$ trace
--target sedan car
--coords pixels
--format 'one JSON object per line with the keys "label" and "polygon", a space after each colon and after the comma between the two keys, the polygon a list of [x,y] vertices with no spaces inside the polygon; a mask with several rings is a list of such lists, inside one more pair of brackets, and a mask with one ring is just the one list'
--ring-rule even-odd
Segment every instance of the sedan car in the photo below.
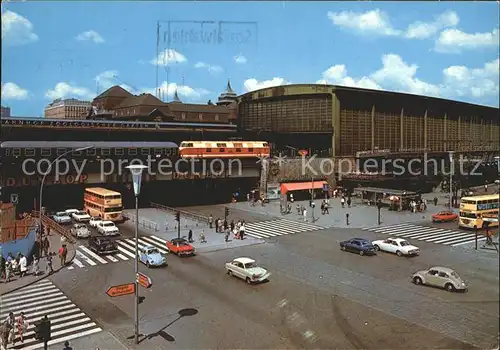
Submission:
{"label": "sedan car", "polygon": [[456,220],[458,217],[458,215],[457,214],[450,211],[442,211],[432,215],[432,221],[437,223],[438,222],[448,222]]}
{"label": "sedan car", "polygon": [[97,217],[91,217],[89,221],[90,228],[91,227],[95,227],[93,228],[97,227],[98,223],[102,222],[102,219],[100,217],[96,216]]}
{"label": "sedan car", "polygon": [[166,245],[169,251],[170,252],[179,256],[189,256],[194,255],[195,249],[186,239],[182,238],[175,238],[171,240],[166,242]]}
{"label": "sedan car", "polygon": [[166,257],[160,253],[160,251],[156,248],[152,246],[143,246],[143,247],[139,249],[139,260],[147,266],[148,268],[153,267],[157,267],[166,265]]}
{"label": "sedan car", "polygon": [[377,240],[372,242],[372,244],[377,251],[383,251],[397,254],[399,256],[412,256],[419,255],[419,248],[410,244],[409,242],[401,238],[389,238],[385,240]]}
{"label": "sedan car", "polygon": [[67,215],[72,216],[73,213],[79,212],[79,210],[77,209],[66,209],[65,211]]}
{"label": "sedan car", "polygon": [[80,223],[76,223],[78,224],[74,224],[72,228],[71,227],[70,232],[74,237],[79,238],[88,238],[91,234],[91,233],[86,224]]}
{"label": "sedan car", "polygon": [[106,255],[118,253],[118,247],[115,241],[114,241],[107,237],[99,236],[94,236],[89,238],[88,245],[90,249],[100,255]]}
{"label": "sedan car", "polygon": [[87,222],[92,218],[86,212],[82,211],[78,211],[73,213],[72,212],[71,216],[75,221],[80,222]]}
{"label": "sedan car", "polygon": [[456,291],[462,291],[466,292],[468,290],[468,286],[466,282],[460,278],[456,272],[449,268],[443,267],[432,267],[431,269],[425,270],[415,272],[412,276],[412,282],[417,285],[427,285],[446,289],[446,290],[451,292]]}
{"label": "sedan car", "polygon": [[61,224],[67,224],[71,223],[71,217],[65,212],[57,212],[53,217],[53,219],[56,223]]}
{"label": "sedan car", "polygon": [[375,248],[368,240],[360,238],[354,238],[346,241],[340,242],[340,246],[341,250],[356,253],[360,255],[376,255],[376,251]]}
{"label": "sedan car", "polygon": [[100,221],[96,226],[98,232],[103,235],[110,236],[115,236],[120,234],[119,230],[116,226],[112,221]]}
{"label": "sedan car", "polygon": [[265,269],[261,267],[257,266],[256,261],[250,258],[240,257],[242,258],[237,258],[232,261],[225,264],[226,271],[228,275],[233,276],[240,278],[244,280],[249,284],[263,282],[269,278],[271,274]]}

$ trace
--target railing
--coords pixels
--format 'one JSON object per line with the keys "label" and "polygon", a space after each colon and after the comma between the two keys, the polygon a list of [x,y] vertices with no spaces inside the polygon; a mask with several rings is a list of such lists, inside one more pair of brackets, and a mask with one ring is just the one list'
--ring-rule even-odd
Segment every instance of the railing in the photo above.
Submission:
{"label": "railing", "polygon": [[[47,216],[42,214],[42,223],[46,228],[50,229],[50,232],[54,232],[54,231],[58,234],[66,238],[67,242],[74,243],[75,241],[69,230],[61,225],[60,225],[51,218]],[[32,214],[33,217],[39,218],[39,212],[37,211],[33,211]]]}
{"label": "railing", "polygon": [[[159,231],[159,227],[158,223],[145,219],[143,219],[139,218],[139,226],[142,226],[142,228],[157,232]],[[127,213],[123,213],[123,216],[128,219],[133,223],[135,222],[136,218],[137,217],[133,214]]]}
{"label": "railing", "polygon": [[183,210],[180,210],[176,208],[165,206],[157,203],[151,202],[150,205],[153,209],[154,208],[167,212],[175,214],[177,212],[179,212],[182,217],[189,218],[196,221],[206,224],[208,223],[208,217],[207,217],[203,215],[191,213]]}

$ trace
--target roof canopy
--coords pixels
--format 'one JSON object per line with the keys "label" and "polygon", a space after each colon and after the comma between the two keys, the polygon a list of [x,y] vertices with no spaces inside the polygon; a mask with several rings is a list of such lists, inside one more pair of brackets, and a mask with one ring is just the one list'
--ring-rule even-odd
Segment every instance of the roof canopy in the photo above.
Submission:
{"label": "roof canopy", "polygon": [[313,181],[315,182],[311,182],[289,183],[282,183],[281,186],[281,194],[285,194],[288,192],[316,189],[322,189],[324,185],[328,185],[326,181]]}
{"label": "roof canopy", "polygon": [[404,196],[402,195],[411,196],[418,194],[415,192],[398,190],[394,189],[390,189],[371,187],[360,187],[353,189],[356,191],[361,191],[375,193],[384,193],[389,195]]}

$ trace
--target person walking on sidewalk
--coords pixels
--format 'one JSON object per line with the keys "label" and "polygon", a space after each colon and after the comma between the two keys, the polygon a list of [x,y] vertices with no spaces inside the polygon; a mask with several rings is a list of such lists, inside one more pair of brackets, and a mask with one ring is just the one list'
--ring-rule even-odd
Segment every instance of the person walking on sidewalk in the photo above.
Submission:
{"label": "person walking on sidewalk", "polygon": [[27,259],[22,253],[19,260],[20,276],[21,278],[25,276],[27,271]]}
{"label": "person walking on sidewalk", "polygon": [[46,236],[42,242],[42,252],[43,252],[42,256],[47,256],[49,251],[50,245],[50,243],[47,237]]}
{"label": "person walking on sidewalk", "polygon": [[209,228],[212,229],[213,227],[213,218],[212,214],[210,214],[208,220],[209,224]]}
{"label": "person walking on sidewalk", "polygon": [[47,271],[48,270],[50,275],[51,274],[54,272],[52,264],[52,254],[48,254],[50,255],[47,255],[46,260],[47,258],[46,273]]}
{"label": "person walking on sidewalk", "polygon": [[67,249],[65,244],[63,244],[59,250],[59,255],[61,266],[62,267],[64,267],[66,265]]}
{"label": "person walking on sidewalk", "polygon": [[34,276],[38,276],[40,272],[39,263],[39,259],[37,255],[34,255],[33,258],[32,269],[32,273]]}
{"label": "person walking on sidewalk", "polygon": [[193,237],[193,233],[191,228],[188,233],[188,241],[189,243],[193,243],[194,242]]}
{"label": "person walking on sidewalk", "polygon": [[2,254],[1,256],[0,254],[0,279],[4,279],[5,277],[5,273],[6,261]]}

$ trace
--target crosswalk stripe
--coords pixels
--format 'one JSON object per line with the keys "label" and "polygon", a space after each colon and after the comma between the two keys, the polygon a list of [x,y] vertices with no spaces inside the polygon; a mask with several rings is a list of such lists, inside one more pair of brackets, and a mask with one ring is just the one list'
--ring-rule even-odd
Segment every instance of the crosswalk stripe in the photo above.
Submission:
{"label": "crosswalk stripe", "polygon": [[284,219],[275,219],[271,220],[245,224],[245,234],[252,237],[257,238],[268,238],[275,237],[297,233],[320,230],[324,228],[318,226],[307,223],[295,221]]}
{"label": "crosswalk stripe", "polygon": [[144,246],[145,246],[149,245],[154,247],[158,249],[161,253],[165,254],[169,253],[166,250],[162,249],[164,247],[159,246],[156,244],[152,244],[146,241],[141,238],[138,239],[139,242],[144,244]]}
{"label": "crosswalk stripe", "polygon": [[121,242],[116,242],[118,243],[117,248],[123,253],[127,255],[131,258],[133,259],[135,258],[135,254],[130,252],[122,246],[127,246]]}
{"label": "crosswalk stripe", "polygon": [[96,266],[97,264],[92,260],[80,252],[81,251],[76,250],[76,254],[83,260],[87,262],[89,265]]}
{"label": "crosswalk stripe", "polygon": [[117,257],[123,260],[129,260],[127,257],[120,253],[119,253],[115,255],[117,256]]}
{"label": "crosswalk stripe", "polygon": [[78,259],[74,258],[72,262],[78,266],[78,267],[83,268],[84,268],[84,264],[79,261]]}
{"label": "crosswalk stripe", "polygon": [[79,248],[85,252],[93,258],[103,264],[107,264],[108,262],[100,257],[100,256],[96,254],[86,247],[84,246],[79,246]]}
{"label": "crosswalk stripe", "polygon": [[146,241],[150,244],[161,247],[165,247],[166,245],[166,241],[165,243],[161,243],[158,241],[151,238],[152,236],[146,237],[148,236],[144,236],[140,238]]}
{"label": "crosswalk stripe", "polygon": [[118,262],[119,260],[115,258],[111,255],[104,256],[107,258],[107,259],[113,262]]}
{"label": "crosswalk stripe", "polygon": [[[475,242],[475,234],[470,232],[453,229],[448,229],[424,226],[413,224],[399,224],[397,225],[393,225],[381,227],[363,228],[363,230],[378,233],[382,233],[394,236],[408,239],[424,241],[454,247],[469,243]],[[481,235],[477,241],[481,241],[487,238]]]}
{"label": "crosswalk stripe", "polygon": [[[12,311],[17,317],[17,313],[23,311],[29,323],[28,327],[24,333],[24,343],[21,343],[16,331],[16,345],[9,346],[8,349],[36,349],[43,348],[43,343],[38,340],[34,339],[35,322],[47,315],[51,321],[51,331],[52,340],[48,342],[48,346],[60,343],[65,341],[82,337],[102,331],[102,329],[94,322],[59,289],[51,281],[44,280],[22,289],[4,297],[0,297],[0,318],[3,319]],[[44,290],[36,291],[37,287]]]}
{"label": "crosswalk stripe", "polygon": [[167,241],[156,236],[152,235],[147,237],[155,240],[162,244],[166,244]]}

